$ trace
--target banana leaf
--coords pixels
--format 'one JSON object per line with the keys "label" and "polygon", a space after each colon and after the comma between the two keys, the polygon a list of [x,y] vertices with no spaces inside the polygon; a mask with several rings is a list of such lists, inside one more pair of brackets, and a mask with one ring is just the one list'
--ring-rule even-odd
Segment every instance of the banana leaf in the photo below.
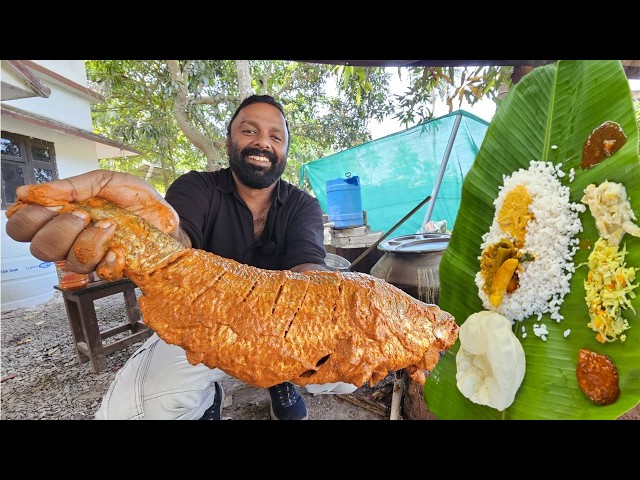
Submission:
{"label": "banana leaf", "polygon": [[[638,130],[628,81],[620,61],[560,61],[533,70],[512,89],[492,120],[474,163],[464,180],[460,208],[453,233],[440,265],[440,307],[454,315],[460,326],[471,313],[484,310],[473,278],[480,267],[482,235],[489,230],[495,211],[493,204],[505,176],[521,168],[528,169],[531,160],[542,160],[560,164],[567,174],[561,181],[570,188],[570,202],[580,202],[586,186],[607,180],[624,184],[635,215],[640,218],[640,171]],[[640,286],[630,308],[622,312],[630,325],[625,341],[600,344],[587,324],[589,320],[583,283],[588,272],[588,266],[577,267],[570,283],[570,291],[565,297],[560,312],[564,319],[558,323],[547,314],[539,321],[536,315],[514,324],[514,331],[522,343],[526,357],[526,374],[512,405],[503,411],[473,403],[461,394],[456,385],[456,353],[459,348],[459,341],[444,355],[429,376],[424,387],[424,400],[429,410],[441,419],[615,419],[640,403]],[[578,353],[581,348],[587,348],[610,357],[618,369],[620,394],[615,402],[606,406],[595,405],[580,389],[576,377]],[[582,147],[589,134],[607,120],[617,122],[628,137],[626,144],[607,159],[586,171],[581,168]],[[580,217],[584,230],[578,235],[581,247],[574,257],[576,267],[586,262],[590,251],[587,247],[599,239],[594,220],[587,207]],[[640,267],[640,239],[626,234],[621,243],[627,246],[626,267]],[[546,323],[549,333],[546,342],[532,334],[534,323]],[[523,324],[530,335],[520,338]],[[575,178],[571,182],[568,173],[575,168]],[[566,329],[572,330],[567,338],[562,335]]]}

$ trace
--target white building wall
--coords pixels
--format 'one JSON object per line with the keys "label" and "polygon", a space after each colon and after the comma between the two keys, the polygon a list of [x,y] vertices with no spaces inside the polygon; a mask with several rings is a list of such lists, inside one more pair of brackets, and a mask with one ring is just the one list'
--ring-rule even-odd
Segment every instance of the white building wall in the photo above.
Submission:
{"label": "white building wall", "polygon": [[53,143],[54,147],[59,178],[64,178],[82,173],[99,168],[96,144],[91,141],[32,125],[26,125],[11,119],[7,119],[2,122],[2,130],[39,139]]}
{"label": "white building wall", "polygon": [[87,77],[85,65],[85,62],[81,60],[34,60],[32,61],[43,67],[55,72],[64,77],[74,82],[86,87],[87,85]]}
{"label": "white building wall", "polygon": [[2,82],[13,86],[19,88],[17,89],[22,90],[25,88],[24,83],[24,77],[20,74],[12,69],[6,69],[2,68]]}
{"label": "white building wall", "polygon": [[[6,234],[6,212],[2,209],[1,214],[1,301],[2,311],[36,306],[52,299],[55,292],[53,286],[57,284],[57,276],[53,263],[39,261],[29,253],[30,244],[15,241]],[[94,142],[33,125],[23,123],[6,117],[2,122],[2,130],[54,143],[57,169],[59,178],[65,178],[99,168],[96,144]],[[90,106],[92,99],[78,91],[50,80],[37,73],[51,90],[50,98],[35,97],[2,102],[86,130],[93,131]],[[35,62],[86,87],[86,73],[84,60],[45,60]]]}
{"label": "white building wall", "polygon": [[[51,90],[49,98],[34,97],[12,100],[3,102],[24,110],[66,123],[75,127],[93,131],[89,98],[76,89],[50,80],[38,72],[35,72]],[[59,60],[37,61],[33,62],[64,76],[72,76],[68,78],[84,87],[87,86],[86,70],[84,61],[80,60],[67,61]]]}

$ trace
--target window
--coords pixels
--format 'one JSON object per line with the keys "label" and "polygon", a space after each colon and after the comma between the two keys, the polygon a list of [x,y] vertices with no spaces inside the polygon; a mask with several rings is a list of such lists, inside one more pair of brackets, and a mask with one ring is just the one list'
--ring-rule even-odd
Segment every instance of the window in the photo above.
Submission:
{"label": "window", "polygon": [[58,178],[55,156],[55,152],[53,143],[16,134],[2,131],[0,142],[1,149],[2,197],[2,208],[4,209],[16,202],[16,188],[21,185],[47,182]]}

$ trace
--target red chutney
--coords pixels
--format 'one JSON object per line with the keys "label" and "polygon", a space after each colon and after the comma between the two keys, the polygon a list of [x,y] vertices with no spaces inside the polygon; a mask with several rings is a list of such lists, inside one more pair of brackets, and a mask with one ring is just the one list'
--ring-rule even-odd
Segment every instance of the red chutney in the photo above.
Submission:
{"label": "red chutney", "polygon": [[607,405],[613,403],[618,397],[620,393],[618,373],[615,365],[608,356],[584,348],[579,350],[578,363],[576,371],[578,383],[580,388],[587,397],[598,405]]}

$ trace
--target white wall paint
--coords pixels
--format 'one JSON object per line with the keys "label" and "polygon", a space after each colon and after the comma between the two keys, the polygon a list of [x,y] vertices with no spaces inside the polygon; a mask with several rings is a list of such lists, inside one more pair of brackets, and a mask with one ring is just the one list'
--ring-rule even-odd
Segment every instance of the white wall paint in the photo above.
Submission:
{"label": "white wall paint", "polygon": [[85,65],[85,62],[81,60],[33,60],[33,62],[38,64],[45,68],[55,72],[64,77],[74,82],[86,87],[87,85],[87,77]]}
{"label": "white wall paint", "polygon": [[[33,306],[43,303],[53,298],[54,292],[53,285],[57,284],[57,276],[53,264],[39,261],[29,253],[30,243],[16,242],[6,235],[6,214],[2,209],[1,234],[2,272],[1,292],[2,296],[2,311]],[[2,130],[54,143],[56,162],[59,178],[66,178],[98,168],[98,156],[95,142],[61,133],[45,128],[19,122],[11,118],[2,118]],[[52,90],[49,98],[35,97],[4,102],[33,113],[48,117],[85,130],[93,131],[91,119],[90,100],[76,91],[43,78],[44,83]],[[78,60],[48,60],[35,62],[86,87],[86,73],[84,61]]]}
{"label": "white wall paint", "polygon": [[2,130],[39,139],[54,143],[56,162],[58,169],[59,178],[63,178],[99,168],[96,146],[94,142],[40,127],[20,123],[12,119],[8,119],[2,121]]}
{"label": "white wall paint", "polygon": [[[43,78],[43,82],[52,90],[49,98],[33,97],[3,102],[21,109],[69,124],[76,127],[91,131],[93,130],[89,101],[76,90],[66,87]],[[73,61],[51,61],[35,62],[60,74],[68,73],[73,76],[72,80],[86,87],[85,61],[75,60]],[[78,70],[82,71],[85,75],[80,75]],[[68,63],[73,62],[73,69]],[[41,75],[37,71],[35,75]],[[69,68],[60,68],[65,66]],[[75,78],[81,81],[74,80]]]}

